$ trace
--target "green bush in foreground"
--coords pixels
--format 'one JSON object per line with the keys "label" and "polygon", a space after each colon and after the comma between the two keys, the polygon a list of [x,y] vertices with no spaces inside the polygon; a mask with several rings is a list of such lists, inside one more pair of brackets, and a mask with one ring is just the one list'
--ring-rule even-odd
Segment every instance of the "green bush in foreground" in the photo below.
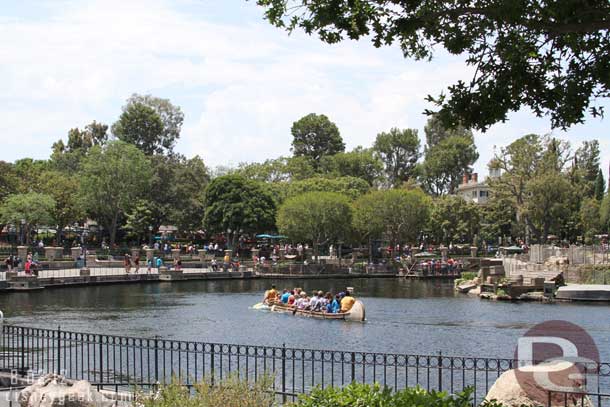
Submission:
{"label": "green bush in foreground", "polygon": [[272,389],[273,377],[265,377],[256,383],[249,383],[233,375],[220,382],[212,385],[210,381],[205,380],[195,385],[192,391],[174,379],[171,384],[161,386],[156,395],[151,397],[138,392],[134,407],[260,407],[268,407],[275,406],[275,397]]}
{"label": "green bush in foreground", "polygon": [[[353,383],[343,388],[328,388],[324,389],[316,388],[308,395],[301,395],[296,403],[292,403],[291,407],[471,407],[473,403],[472,398],[472,390],[468,389],[454,395],[450,395],[445,392],[427,391],[419,387],[405,389],[394,393],[388,387],[383,387],[378,384],[373,385]],[[494,402],[486,402],[481,405],[487,407],[502,407]]]}

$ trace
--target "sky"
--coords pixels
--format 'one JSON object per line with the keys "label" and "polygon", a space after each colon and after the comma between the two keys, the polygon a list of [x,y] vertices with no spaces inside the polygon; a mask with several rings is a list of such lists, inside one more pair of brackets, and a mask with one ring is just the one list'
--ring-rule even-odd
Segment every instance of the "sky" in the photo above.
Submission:
{"label": "sky", "polygon": [[[427,117],[421,113],[431,106],[423,99],[429,94],[436,95],[459,79],[469,80],[473,72],[460,58],[438,52],[433,62],[406,60],[396,46],[376,49],[367,41],[349,41],[330,46],[302,33],[289,34],[263,21],[263,10],[251,0],[0,0],[0,160],[11,161],[26,157],[48,159],[53,141],[66,137],[69,129],[84,126],[94,120],[111,125],[119,116],[126,99],[133,93],[148,94],[169,99],[184,110],[185,122],[175,150],[189,157],[199,154],[209,167],[230,166],[290,154],[291,124],[308,113],[325,114],[338,125],[348,149],[373,145],[376,134],[394,127],[419,129],[421,138]],[[548,118],[537,118],[528,111],[510,114],[508,122],[495,125],[485,133],[474,133],[480,157],[474,168],[483,174],[495,150],[528,133],[549,134],[569,140],[576,147],[584,140],[599,139],[602,150],[602,166],[607,169],[610,156],[610,119],[589,118],[585,124],[575,126],[568,131],[552,130]]]}

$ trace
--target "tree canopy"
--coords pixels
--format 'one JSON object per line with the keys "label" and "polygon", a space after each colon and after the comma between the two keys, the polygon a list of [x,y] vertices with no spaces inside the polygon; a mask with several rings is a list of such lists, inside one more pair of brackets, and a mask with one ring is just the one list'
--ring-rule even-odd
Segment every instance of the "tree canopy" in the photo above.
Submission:
{"label": "tree canopy", "polygon": [[292,124],[291,132],[293,137],[292,146],[294,156],[303,156],[311,158],[314,167],[318,167],[320,159],[326,155],[332,155],[345,151],[345,145],[342,139],[338,128],[327,116],[320,114],[310,113]]}
{"label": "tree canopy", "polygon": [[0,221],[4,224],[13,224],[19,226],[23,222],[26,244],[30,244],[30,232],[32,228],[38,225],[48,225],[53,224],[53,220],[52,214],[56,203],[51,196],[34,192],[19,194],[15,194],[8,197],[0,208]]}
{"label": "tree canopy", "polygon": [[468,80],[460,80],[438,97],[428,97],[445,125],[451,128],[461,124],[468,128],[487,129],[493,124],[507,119],[508,113],[526,106],[538,116],[549,115],[553,127],[565,128],[584,121],[587,109],[594,115],[603,115],[603,108],[594,102],[610,95],[610,82],[607,71],[610,60],[610,3],[606,0],[579,1],[575,0],[549,2],[538,0],[528,0],[517,2],[498,0],[451,1],[444,0],[331,1],[323,0],[255,0],[266,9],[266,17],[272,24],[290,30],[301,29],[310,34],[318,34],[322,41],[332,44],[345,40],[370,39],[376,47],[399,45],[405,57],[429,60],[440,45],[452,54],[464,54],[468,65],[474,67],[474,75]]}
{"label": "tree canopy", "polygon": [[115,241],[117,228],[120,218],[126,216],[136,204],[139,198],[145,195],[150,184],[152,172],[151,165],[147,157],[133,145],[120,141],[108,142],[104,147],[96,146],[92,148],[83,163],[83,168],[80,178],[80,191],[84,207],[89,215],[100,222],[109,232],[111,246]]}
{"label": "tree canopy", "polygon": [[272,197],[258,182],[247,179],[238,175],[226,175],[214,179],[208,184],[205,193],[203,224],[207,231],[213,233],[225,233],[228,237],[229,243],[232,248],[242,233],[257,233],[274,230],[275,224],[276,207]]}
{"label": "tree canopy", "polygon": [[277,225],[280,232],[288,236],[295,241],[313,241],[315,255],[317,260],[319,246],[323,244],[338,243],[348,238],[351,231],[352,217],[352,209],[349,199],[344,195],[332,192],[308,192],[288,199],[280,206],[277,216]]}
{"label": "tree canopy", "polygon": [[164,134],[164,128],[163,123],[160,117],[154,109],[141,103],[137,102],[128,104],[124,109],[119,119],[112,127],[112,132],[118,139],[136,146],[147,155],[151,155],[155,153],[162,153],[166,150],[170,150],[173,145],[173,139],[167,139]]}
{"label": "tree canopy", "polygon": [[421,155],[420,151],[420,141],[417,130],[413,129],[407,129],[401,130],[397,128],[393,128],[388,132],[383,132],[378,134],[374,143],[374,150],[384,164],[384,170],[386,177],[386,184],[392,187],[397,187],[417,175],[417,163]]}

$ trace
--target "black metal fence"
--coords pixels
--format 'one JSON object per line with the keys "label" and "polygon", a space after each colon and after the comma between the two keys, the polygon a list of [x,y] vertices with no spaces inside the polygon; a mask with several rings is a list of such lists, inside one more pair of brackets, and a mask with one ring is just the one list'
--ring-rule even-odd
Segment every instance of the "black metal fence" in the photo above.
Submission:
{"label": "black metal fence", "polygon": [[[474,389],[475,402],[481,401],[494,382],[504,372],[517,366],[513,359],[465,357],[439,355],[418,355],[290,348],[283,346],[258,346],[169,340],[158,338],[139,338],[3,325],[1,339],[2,354],[0,369],[24,374],[58,372],[71,379],[83,379],[101,387],[127,389],[136,386],[146,389],[161,383],[168,383],[174,376],[187,385],[191,385],[203,379],[218,381],[232,374],[253,383],[266,375],[274,376],[273,389],[281,399],[294,400],[299,393],[306,393],[316,386],[343,386],[354,381],[368,383],[376,382],[398,389],[419,385],[428,390],[444,390],[452,393],[460,391],[469,386]],[[599,394],[609,393],[610,387],[610,364],[602,363],[595,366],[594,387],[586,390]],[[608,405],[608,398],[600,398],[600,405]]]}

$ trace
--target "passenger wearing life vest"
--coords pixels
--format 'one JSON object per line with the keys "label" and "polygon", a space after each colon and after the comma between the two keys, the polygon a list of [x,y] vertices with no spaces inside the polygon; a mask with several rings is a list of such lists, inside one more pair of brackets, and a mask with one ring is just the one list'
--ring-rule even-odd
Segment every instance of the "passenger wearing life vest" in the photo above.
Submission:
{"label": "passenger wearing life vest", "polygon": [[265,304],[272,304],[278,301],[278,292],[275,285],[272,285],[270,290],[266,291],[265,294],[263,302]]}

